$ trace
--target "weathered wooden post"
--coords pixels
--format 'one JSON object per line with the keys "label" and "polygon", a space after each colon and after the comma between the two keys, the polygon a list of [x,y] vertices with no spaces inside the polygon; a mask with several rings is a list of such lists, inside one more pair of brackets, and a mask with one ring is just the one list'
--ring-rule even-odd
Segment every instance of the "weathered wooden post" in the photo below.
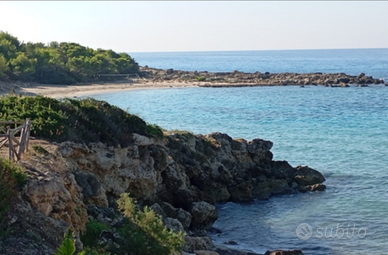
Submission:
{"label": "weathered wooden post", "polygon": [[26,120],[26,134],[25,138],[26,136],[25,141],[25,151],[28,152],[29,145],[30,133],[31,125],[31,121],[28,117]]}
{"label": "weathered wooden post", "polygon": [[7,134],[8,141],[9,155],[9,159],[10,161],[13,160],[13,144],[12,133],[10,127],[8,127]]}

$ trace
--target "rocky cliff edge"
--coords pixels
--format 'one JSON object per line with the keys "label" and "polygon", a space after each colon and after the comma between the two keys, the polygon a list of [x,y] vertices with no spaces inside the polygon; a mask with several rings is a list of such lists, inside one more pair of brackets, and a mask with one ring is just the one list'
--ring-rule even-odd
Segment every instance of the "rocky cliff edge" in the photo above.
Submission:
{"label": "rocky cliff edge", "polygon": [[[29,175],[28,180],[15,199],[15,204],[7,217],[7,224],[13,233],[1,241],[0,254],[53,254],[63,239],[63,234],[70,226],[78,236],[83,231],[88,220],[94,219],[113,226],[121,219],[116,212],[116,201],[122,193],[126,192],[137,199],[139,205],[148,205],[158,214],[162,216],[166,226],[173,230],[186,232],[184,253],[192,253],[205,250],[215,250],[214,245],[206,233],[219,216],[215,204],[229,201],[238,202],[246,202],[256,199],[269,199],[271,196],[299,192],[322,191],[326,187],[321,183],[326,180],[319,172],[306,166],[293,167],[285,161],[274,161],[271,152],[272,142],[259,139],[248,141],[241,139],[233,139],[224,133],[214,133],[207,135],[195,135],[185,132],[171,133],[163,139],[155,139],[132,133],[132,143],[125,147],[109,147],[101,143],[82,144],[71,142],[56,143],[41,142],[38,146],[44,150],[32,150],[20,163]],[[77,247],[82,249],[82,244],[77,237]],[[104,238],[105,242],[115,242]]]}

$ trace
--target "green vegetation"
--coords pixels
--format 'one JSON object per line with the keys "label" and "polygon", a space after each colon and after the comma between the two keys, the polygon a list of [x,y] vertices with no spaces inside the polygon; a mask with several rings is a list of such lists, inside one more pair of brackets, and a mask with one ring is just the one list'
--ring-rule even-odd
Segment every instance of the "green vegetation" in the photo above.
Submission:
{"label": "green vegetation", "polygon": [[87,229],[85,233],[81,234],[81,238],[80,236],[82,242],[85,247],[97,247],[98,245],[98,239],[101,232],[105,230],[109,230],[109,226],[106,225],[96,220],[90,220],[86,225],[86,229]]}
{"label": "green vegetation", "polygon": [[152,125],[148,124],[142,119],[106,102],[97,100],[90,98],[80,100],[68,99],[58,100],[41,96],[32,97],[28,96],[13,96],[9,95],[0,97],[0,120],[18,121],[22,121],[29,117],[32,121],[31,135],[52,140],[59,142],[66,141],[70,141],[83,142],[87,143],[100,141],[109,145],[116,145],[127,146],[131,141],[131,133],[136,133],[150,137],[163,137],[163,131],[156,125]]}
{"label": "green vegetation", "polygon": [[34,151],[38,153],[46,156],[49,155],[49,152],[41,146],[39,145],[33,145],[32,147]]}
{"label": "green vegetation", "polygon": [[195,78],[196,80],[201,81],[205,81],[206,79],[206,77],[200,76],[199,76]]}
{"label": "green vegetation", "polygon": [[125,243],[132,249],[141,248],[136,251],[134,250],[134,254],[171,254],[175,252],[179,252],[184,242],[184,235],[182,232],[176,233],[171,230],[168,230],[164,225],[161,218],[155,214],[155,212],[144,206],[144,211],[139,210],[128,194],[124,193],[118,201],[119,208],[128,219],[129,221],[133,223],[133,228],[139,232],[130,232],[133,238],[133,243]]}
{"label": "green vegetation", "polygon": [[27,176],[23,171],[23,170],[9,162],[8,160],[0,159],[0,236],[6,233],[6,227],[5,218],[12,204],[12,200],[18,188],[26,182]]}
{"label": "green vegetation", "polygon": [[[180,251],[184,241],[184,233],[176,233],[166,228],[163,223],[160,217],[155,214],[155,212],[146,207],[141,211],[128,195],[124,193],[118,201],[119,208],[125,217],[124,223],[119,227],[114,230],[106,225],[96,221],[90,221],[86,227],[86,232],[81,235],[81,239],[87,251],[92,248],[96,252],[92,253],[87,252],[87,254],[99,254],[108,252],[119,255],[123,254],[134,255],[151,255],[155,254],[162,255],[166,255],[173,254]],[[120,237],[114,241],[118,244],[117,245],[109,244],[103,247],[98,243],[98,239],[102,231],[113,231],[118,233]]]}
{"label": "green vegetation", "polygon": [[139,65],[127,53],[117,53],[111,50],[107,50],[99,49],[95,50],[76,43],[64,42],[52,42],[48,44],[27,42],[27,43],[20,42],[17,38],[6,32],[0,31],[0,79],[7,80],[12,80],[31,81],[40,83],[61,84],[71,84],[99,79],[108,78],[98,76],[101,74],[106,74],[110,75],[119,74],[135,74],[139,72]]}
{"label": "green vegetation", "polygon": [[[61,245],[57,250],[57,253],[53,254],[56,255],[72,255],[75,253],[76,249],[75,245],[75,241],[73,238],[72,232],[70,228],[69,228],[67,232],[64,236],[65,238]],[[85,251],[81,251],[83,252],[78,253],[78,255],[84,255],[86,254]]]}

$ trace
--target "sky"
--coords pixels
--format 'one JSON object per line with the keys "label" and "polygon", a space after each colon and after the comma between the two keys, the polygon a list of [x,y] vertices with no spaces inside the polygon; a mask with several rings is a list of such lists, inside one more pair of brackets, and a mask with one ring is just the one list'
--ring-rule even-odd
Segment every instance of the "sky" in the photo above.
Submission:
{"label": "sky", "polygon": [[65,42],[74,42],[93,48],[111,49],[118,52],[161,52],[184,51],[226,51],[251,50],[318,49],[369,48],[388,48],[388,1],[186,1],[35,1],[0,1],[0,30],[18,37],[19,41],[48,43],[52,41]]}

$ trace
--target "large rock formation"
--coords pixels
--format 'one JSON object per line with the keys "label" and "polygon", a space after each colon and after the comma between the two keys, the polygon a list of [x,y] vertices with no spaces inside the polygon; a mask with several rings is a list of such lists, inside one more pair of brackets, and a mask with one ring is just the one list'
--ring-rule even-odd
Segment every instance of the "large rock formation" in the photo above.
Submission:
{"label": "large rock formation", "polygon": [[169,69],[167,70],[145,67],[140,68],[140,73],[142,77],[144,77],[153,82],[168,81],[193,82],[198,82],[200,86],[207,87],[229,87],[252,86],[276,86],[297,85],[301,86],[308,85],[321,85],[335,87],[347,87],[349,83],[358,86],[366,86],[369,84],[384,84],[384,80],[380,79],[376,79],[370,76],[366,76],[364,73],[354,76],[343,73],[271,73],[267,72],[263,73],[260,72],[248,73],[238,71],[230,72],[210,72],[204,71],[200,72],[194,71],[185,71]]}
{"label": "large rock formation", "polygon": [[[30,176],[28,182],[21,191],[20,202],[15,209],[23,212],[14,214],[16,218],[10,219],[9,224],[22,228],[37,221],[41,225],[35,231],[39,234],[29,235],[22,231],[13,239],[6,240],[2,245],[7,252],[14,253],[25,245],[24,254],[50,254],[58,245],[64,230],[71,225],[77,234],[83,230],[88,219],[95,219],[114,226],[120,220],[120,216],[115,213],[116,201],[122,193],[129,192],[131,196],[135,197],[140,205],[148,205],[163,217],[164,222],[170,229],[187,231],[185,251],[203,250],[215,248],[204,231],[210,228],[218,216],[215,203],[228,201],[245,202],[258,198],[267,199],[275,195],[311,190],[321,190],[325,187],[311,188],[326,180],[319,172],[307,167],[294,168],[285,161],[273,161],[271,152],[272,142],[259,139],[248,141],[241,139],[233,139],[226,134],[214,133],[205,136],[186,133],[168,135],[162,140],[157,140],[132,133],[132,143],[126,147],[109,147],[101,143],[81,144],[66,142],[50,146],[51,153],[31,155],[29,159],[22,162]],[[16,215],[31,215],[26,218],[20,218]],[[21,246],[15,246],[16,242],[21,242]],[[47,245],[46,239],[53,240]]]}

